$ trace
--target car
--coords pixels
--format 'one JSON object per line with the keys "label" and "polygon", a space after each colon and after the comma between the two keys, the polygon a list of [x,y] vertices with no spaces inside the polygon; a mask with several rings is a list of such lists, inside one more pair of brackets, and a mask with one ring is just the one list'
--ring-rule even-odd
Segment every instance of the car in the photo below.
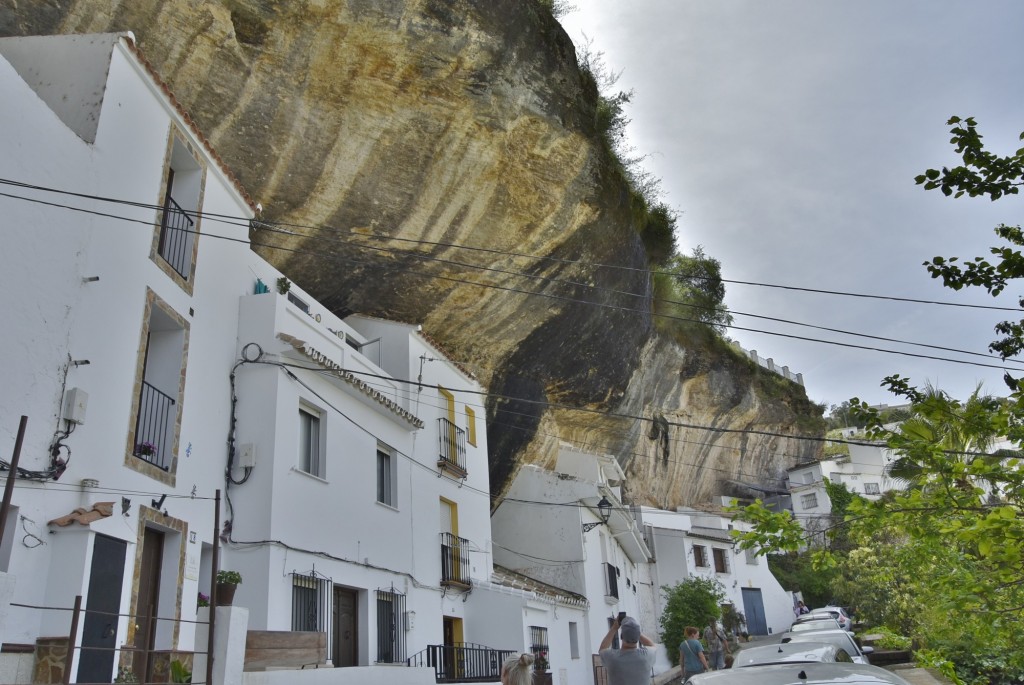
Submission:
{"label": "car", "polygon": [[868,656],[874,651],[872,647],[860,647],[854,639],[850,631],[840,630],[820,630],[784,633],[781,637],[781,642],[785,643],[796,642],[827,642],[847,651],[854,663],[863,664],[870,664]]}
{"label": "car", "polygon": [[843,628],[838,621],[829,617],[818,616],[813,618],[794,622],[790,629],[790,632],[801,632],[813,630],[838,630]]}
{"label": "car", "polygon": [[738,669],[728,669],[695,675],[686,680],[685,685],[909,685],[908,681],[889,671],[874,666],[849,663],[787,663],[747,667]]}
{"label": "car", "polygon": [[806,663],[810,662],[833,663],[852,663],[852,658],[845,650],[827,642],[788,642],[790,643],[760,645],[742,648],[735,656],[732,668],[744,668],[769,664],[784,663]]}
{"label": "car", "polygon": [[848,613],[841,607],[833,606],[825,606],[813,610],[804,616],[808,617],[825,615],[833,618],[838,621],[844,630],[852,630],[852,620]]}

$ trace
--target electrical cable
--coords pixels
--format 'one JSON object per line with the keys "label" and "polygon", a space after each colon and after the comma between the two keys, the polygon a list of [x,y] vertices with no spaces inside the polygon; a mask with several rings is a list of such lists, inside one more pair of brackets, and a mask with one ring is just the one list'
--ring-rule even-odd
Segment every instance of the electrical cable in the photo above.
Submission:
{"label": "electrical cable", "polygon": [[[384,267],[378,267],[387,272],[407,273],[413,276],[441,280],[474,286],[595,306],[631,313],[643,313],[670,320],[707,325],[705,321],[655,312],[643,311],[632,308],[553,294],[501,286],[445,276],[438,274],[420,274],[407,267]],[[1005,366],[975,363],[969,361],[854,344],[739,326],[732,324],[721,324],[725,328],[774,336],[883,353],[992,368],[1005,369]],[[737,315],[757,318],[847,335],[994,359],[1002,359],[997,355],[989,354],[925,343],[907,341],[784,319],[740,312],[732,312]],[[316,258],[328,258],[344,263],[362,265],[361,261],[345,258],[337,254],[325,254],[321,251],[312,251],[254,242],[205,232],[205,236],[249,244],[250,246],[310,255]],[[26,197],[0,193],[4,196],[71,210],[148,225],[150,221],[140,220],[53,203]],[[556,282],[565,282],[558,279],[542,277],[461,263],[406,252],[410,257],[440,261],[472,269],[495,271],[520,277]],[[625,292],[577,282],[567,282],[574,286],[646,298],[646,295]],[[1015,308],[1010,308],[929,301],[917,301],[926,304],[942,304],[1011,311],[1022,311]],[[671,304],[694,308],[700,308],[692,304],[667,300],[657,300]],[[36,186],[28,186],[37,189],[52,192],[64,192]],[[381,250],[366,246],[346,244],[350,247]],[[1016,360],[1001,360],[1005,363],[1024,364]],[[883,297],[882,299],[898,299],[913,301],[908,298]],[[124,203],[133,206],[144,206],[139,203]],[[271,224],[263,223],[269,231]],[[287,235],[302,235],[288,232]],[[89,196],[93,199],[106,199]],[[81,194],[67,193],[77,196]]]}

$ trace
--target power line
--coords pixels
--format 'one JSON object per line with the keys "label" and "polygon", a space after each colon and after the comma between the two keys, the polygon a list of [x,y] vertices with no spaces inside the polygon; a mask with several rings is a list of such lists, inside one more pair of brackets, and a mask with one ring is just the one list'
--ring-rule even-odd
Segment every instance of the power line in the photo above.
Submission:
{"label": "power line", "polygon": [[[530,296],[538,296],[565,302],[599,307],[629,313],[639,313],[669,320],[707,325],[705,321],[645,310],[559,295],[485,283],[437,274],[418,273],[410,268],[378,265],[379,269],[385,272],[405,273],[417,277],[450,282]],[[971,361],[842,342],[727,324],[720,324],[724,328],[835,346],[979,367],[1006,370],[1005,363],[1024,364],[1016,360],[1004,360],[1002,365],[980,363]],[[805,326],[822,330],[915,346],[944,350],[963,354],[993,358],[998,356],[964,350],[852,332],[782,319],[742,313],[791,325]],[[346,264],[365,265],[360,261],[346,258],[336,253],[326,254],[322,251],[291,248],[271,244],[255,243],[248,239],[235,238],[204,232],[203,236],[242,243],[249,246],[307,255],[320,259],[329,259]],[[137,219],[0,192],[1,196],[84,213],[151,226],[151,221]],[[960,305],[920,301],[924,303],[945,304],[1012,311],[1021,310],[975,305]],[[31,186],[31,188],[61,193],[66,192]],[[92,199],[119,202],[100,197],[85,196]],[[365,246],[346,244],[350,247],[373,249]],[[141,203],[125,203],[131,206],[143,207]],[[586,284],[574,284],[582,287],[597,288]],[[467,264],[467,268],[488,269]],[[521,277],[538,278],[522,274],[514,274]],[[0,179],[0,183],[14,183]],[[691,307],[687,303],[673,303]]]}

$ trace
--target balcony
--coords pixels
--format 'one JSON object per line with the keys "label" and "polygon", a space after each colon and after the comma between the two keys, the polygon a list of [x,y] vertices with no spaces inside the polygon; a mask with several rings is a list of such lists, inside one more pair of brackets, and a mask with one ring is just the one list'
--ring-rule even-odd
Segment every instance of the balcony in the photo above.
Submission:
{"label": "balcony", "polygon": [[167,395],[143,380],[140,394],[139,411],[136,422],[135,435],[135,445],[132,452],[134,456],[165,471],[170,470],[172,445],[172,427],[176,418],[175,409],[175,399]]}
{"label": "balcony", "polygon": [[468,473],[466,465],[466,432],[445,418],[439,418],[438,422],[439,452],[437,465],[442,471],[448,473],[457,478],[465,478]]}
{"label": "balcony", "polygon": [[432,645],[407,660],[407,665],[411,667],[433,667],[435,672],[435,682],[440,683],[484,682],[493,683],[500,680],[500,669],[505,659],[517,653],[515,650],[497,650],[481,645],[469,643],[457,643],[452,645]]}
{"label": "balcony", "polygon": [[441,556],[442,574],[441,585],[447,587],[470,588],[472,584],[470,576],[470,566],[468,553],[470,545],[469,541],[449,533],[441,533]]}
{"label": "balcony", "polygon": [[162,212],[159,251],[160,256],[183,278],[187,280],[190,276],[192,263],[192,250],[194,242],[194,221],[184,209],[172,198],[168,195]]}

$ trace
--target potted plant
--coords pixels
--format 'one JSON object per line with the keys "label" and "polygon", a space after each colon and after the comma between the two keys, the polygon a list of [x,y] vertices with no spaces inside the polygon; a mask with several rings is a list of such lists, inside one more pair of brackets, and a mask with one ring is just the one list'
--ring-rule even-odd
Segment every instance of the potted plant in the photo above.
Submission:
{"label": "potted plant", "polygon": [[142,441],[136,445],[136,454],[142,456],[152,456],[156,454],[157,448],[151,441]]}
{"label": "potted plant", "polygon": [[229,606],[232,604],[234,595],[238,584],[241,584],[242,578],[239,572],[226,570],[219,570],[216,576],[216,596],[218,606]]}

